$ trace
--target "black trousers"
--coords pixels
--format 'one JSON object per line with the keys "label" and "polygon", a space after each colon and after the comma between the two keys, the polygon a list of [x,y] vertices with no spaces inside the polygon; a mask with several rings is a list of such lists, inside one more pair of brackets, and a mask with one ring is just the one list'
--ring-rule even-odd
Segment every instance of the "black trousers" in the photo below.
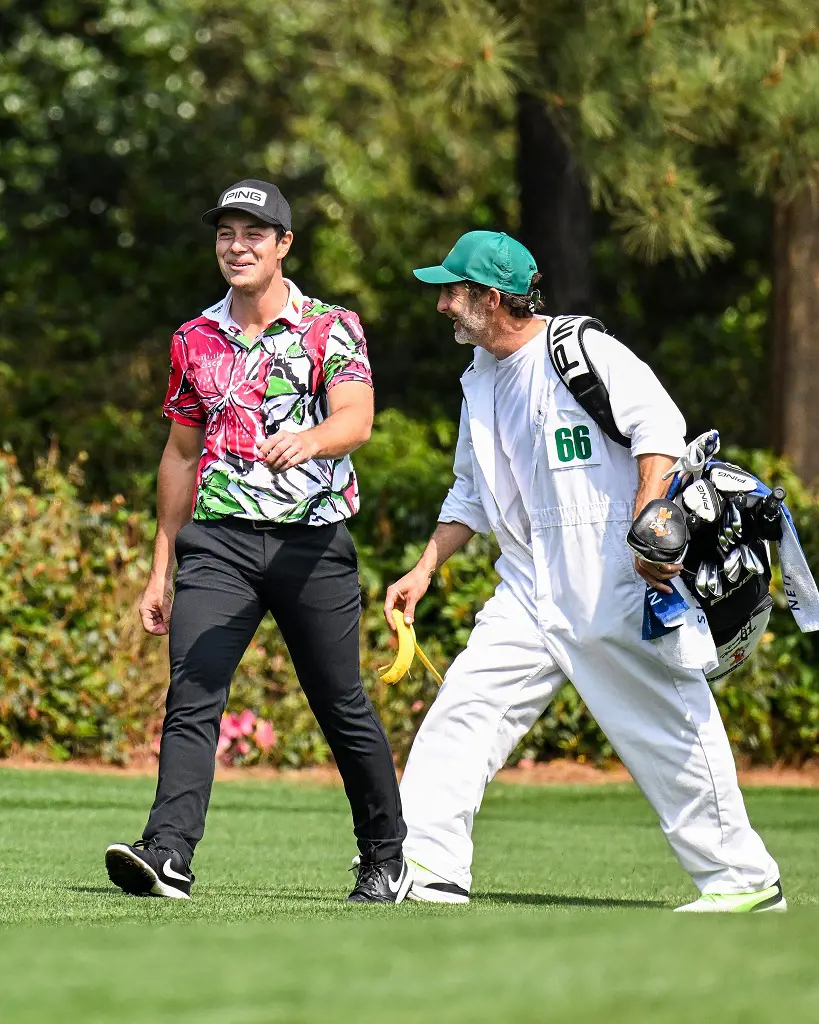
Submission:
{"label": "black trousers", "polygon": [[282,525],[256,529],[247,521],[229,519],[186,524],[177,537],[176,552],[179,565],[170,624],[170,681],[161,741],[157,793],[143,837],[180,852],[188,863],[203,833],[215,768],[215,753],[232,675],[265,613],[270,610],[283,636],[302,687],[336,761],[352,811],[354,831],[363,858],[380,861],[399,856],[406,833],[391,752],[384,729],[361,685],[359,661],[360,594],[355,547],[344,523],[325,526]]}

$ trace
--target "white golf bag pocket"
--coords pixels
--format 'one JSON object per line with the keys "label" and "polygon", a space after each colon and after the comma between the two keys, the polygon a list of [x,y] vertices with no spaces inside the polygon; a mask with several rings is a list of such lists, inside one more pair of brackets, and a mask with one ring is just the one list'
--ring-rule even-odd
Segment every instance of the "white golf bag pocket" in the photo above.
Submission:
{"label": "white golf bag pocket", "polygon": [[708,681],[713,682],[723,678],[744,664],[753,653],[765,632],[770,618],[773,602],[767,593],[760,603],[730,638],[718,644],[717,648],[718,666],[706,674]]}

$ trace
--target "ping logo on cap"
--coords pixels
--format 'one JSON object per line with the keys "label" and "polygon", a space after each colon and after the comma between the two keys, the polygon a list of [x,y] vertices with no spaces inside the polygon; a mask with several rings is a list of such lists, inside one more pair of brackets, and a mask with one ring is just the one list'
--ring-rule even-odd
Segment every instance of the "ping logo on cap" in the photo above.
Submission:
{"label": "ping logo on cap", "polygon": [[267,199],[267,193],[253,188],[236,188],[226,193],[221,201],[220,206],[224,206],[239,203],[249,203],[260,206],[264,206]]}

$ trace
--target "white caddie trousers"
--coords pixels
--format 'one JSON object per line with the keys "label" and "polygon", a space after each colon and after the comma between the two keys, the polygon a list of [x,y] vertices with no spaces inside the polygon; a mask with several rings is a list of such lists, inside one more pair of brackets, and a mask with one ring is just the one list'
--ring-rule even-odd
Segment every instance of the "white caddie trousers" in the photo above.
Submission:
{"label": "white caddie trousers", "polygon": [[[672,850],[702,893],[734,893],[762,889],[779,879],[779,869],[748,820],[728,739],[702,668],[713,660],[713,644],[696,597],[683,592],[692,607],[682,627],[657,641],[641,640],[645,584],[636,573],[626,541],[637,487],[636,456],[647,452],[678,457],[684,447],[682,416],[650,369],[613,338],[590,330],[583,337],[589,356],[608,386],[617,427],[632,441],[631,452],[606,438],[558,379],[545,352],[533,385],[532,439],[531,537],[514,536],[494,499],[494,359],[481,349],[462,379],[465,396],[455,460],[455,482],[443,506],[440,521],[464,523],[477,532],[495,531],[501,550],[499,588],[478,616],[466,649],[454,660],[413,744],[400,787],[408,831],[403,850],[410,859],[467,889],[471,888],[472,828],[486,786],[567,679],[573,684],[653,808]],[[574,450],[565,439],[581,437]]]}

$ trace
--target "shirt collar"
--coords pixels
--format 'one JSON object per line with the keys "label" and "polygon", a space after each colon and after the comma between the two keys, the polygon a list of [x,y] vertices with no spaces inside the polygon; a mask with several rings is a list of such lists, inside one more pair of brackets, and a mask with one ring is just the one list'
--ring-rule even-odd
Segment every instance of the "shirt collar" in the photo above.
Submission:
{"label": "shirt collar", "polygon": [[[221,331],[231,337],[236,337],[243,334],[241,329],[232,316],[232,287],[222,299],[214,305],[202,311],[202,316],[216,323]],[[304,303],[304,297],[297,285],[289,279],[283,279],[289,288],[288,298],[283,308],[271,323],[281,320],[286,322],[296,328],[301,323]]]}

